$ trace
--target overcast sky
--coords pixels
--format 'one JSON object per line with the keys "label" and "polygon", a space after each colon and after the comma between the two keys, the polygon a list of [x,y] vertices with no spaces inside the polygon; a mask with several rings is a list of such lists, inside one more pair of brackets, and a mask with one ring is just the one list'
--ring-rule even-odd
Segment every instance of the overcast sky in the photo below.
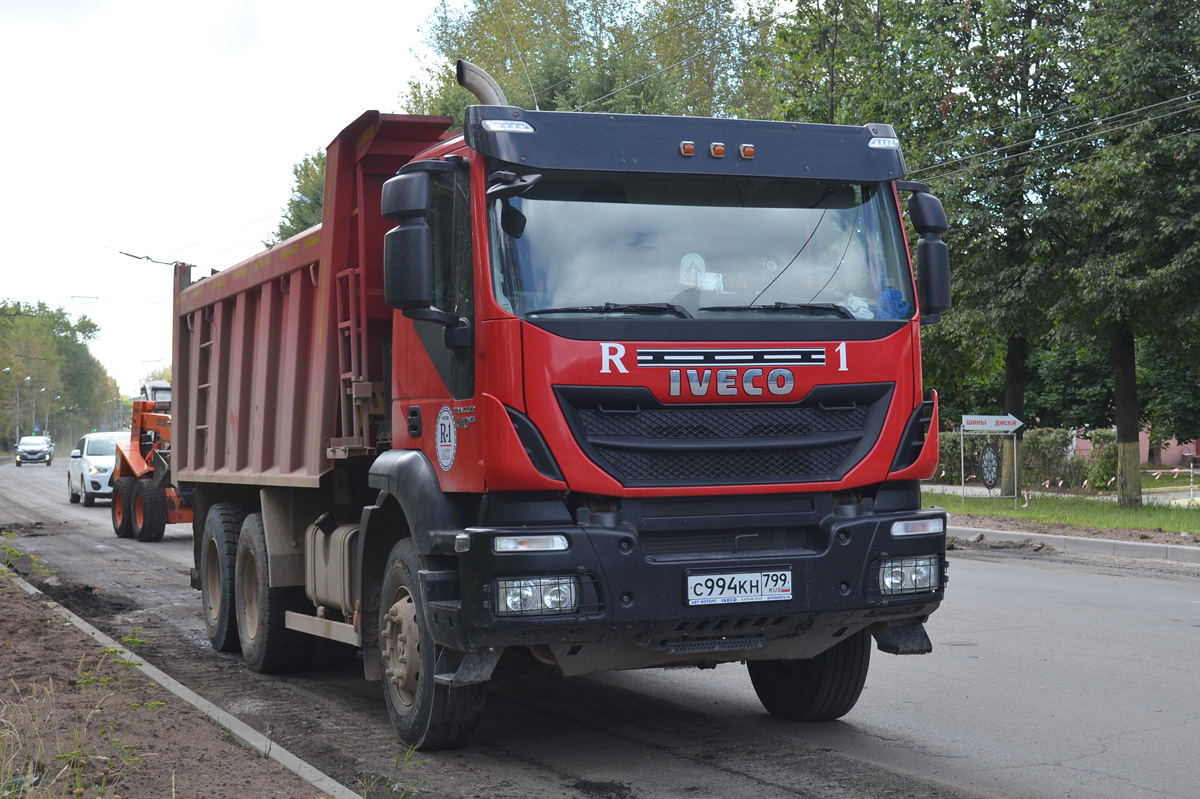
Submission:
{"label": "overcast sky", "polygon": [[131,0],[0,0],[0,220],[6,236],[0,255],[0,299],[62,307],[76,319],[85,314],[101,327],[91,349],[126,394],[135,393],[144,374],[171,362],[171,268],[125,257],[120,251],[223,270],[263,249],[261,242],[275,230],[292,184],[292,165],[329,142],[364,110],[400,111],[398,96],[417,71],[416,53],[426,53],[420,34],[436,0],[344,0],[338,3],[303,0],[208,0],[192,3]]}

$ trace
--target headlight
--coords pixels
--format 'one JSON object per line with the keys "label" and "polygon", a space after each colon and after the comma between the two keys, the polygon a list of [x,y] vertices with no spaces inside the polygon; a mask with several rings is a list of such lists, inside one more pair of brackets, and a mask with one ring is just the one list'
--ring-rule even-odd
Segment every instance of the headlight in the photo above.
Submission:
{"label": "headlight", "polygon": [[940,586],[940,561],[938,556],[920,556],[922,557],[890,559],[883,561],[880,566],[879,577],[879,588],[884,595],[897,595],[912,594],[936,591]]}
{"label": "headlight", "polygon": [[497,615],[511,616],[563,615],[576,612],[578,605],[578,582],[575,576],[500,578],[496,583],[495,607]]}

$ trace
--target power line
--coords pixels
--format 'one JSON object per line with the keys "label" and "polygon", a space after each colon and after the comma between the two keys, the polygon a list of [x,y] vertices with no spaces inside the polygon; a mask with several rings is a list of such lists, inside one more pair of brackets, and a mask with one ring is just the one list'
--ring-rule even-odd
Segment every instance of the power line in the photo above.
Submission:
{"label": "power line", "polygon": [[[1055,115],[1058,111],[1051,111],[1028,117],[1019,117],[1006,124],[991,128],[985,128],[981,130],[992,130],[999,133],[1019,124],[1038,121],[1047,117]],[[1153,88],[1166,83],[1176,81],[1182,78],[1194,78],[1200,76],[1200,71],[1194,70],[1189,70],[1182,73],[1148,84],[1146,88]],[[953,144],[980,134],[980,130],[969,132],[957,137],[933,144],[929,149],[934,149]],[[1121,94],[1112,94],[1094,100],[1089,103],[1089,107],[1115,99]]]}
{"label": "power line", "polygon": [[[1030,149],[1024,152],[1005,156],[980,163],[971,163],[959,169],[933,176],[932,180],[945,179],[977,167],[989,166],[993,164],[1030,155],[1073,143],[1091,139],[1142,124],[1200,108],[1200,100],[1193,100],[1189,106],[1158,115],[1139,119],[1125,124],[1111,126],[1080,136]],[[987,151],[978,155],[948,163],[969,162],[988,155],[993,151]],[[913,176],[945,165],[940,164],[913,171]]]}
{"label": "power line", "polygon": [[[1060,130],[1052,132],[1048,135],[1060,135],[1073,132],[1090,126],[1107,124],[1127,116],[1182,101],[1195,102],[1194,95],[1182,95],[1174,98],[1127,111],[1097,120],[1093,120]],[[971,160],[1045,140],[1048,136],[1035,136],[1035,137],[966,156],[942,162],[912,171],[914,175],[933,169]]]}

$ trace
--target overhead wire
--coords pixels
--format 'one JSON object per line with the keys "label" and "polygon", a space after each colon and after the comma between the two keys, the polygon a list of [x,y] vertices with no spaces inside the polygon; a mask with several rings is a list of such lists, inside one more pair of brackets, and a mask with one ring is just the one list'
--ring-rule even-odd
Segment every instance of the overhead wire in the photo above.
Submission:
{"label": "overhead wire", "polygon": [[[1200,108],[1200,99],[1195,99],[1190,105],[1162,114],[1143,118],[1120,125],[1114,125],[1066,140],[1051,143],[1016,154],[993,159],[982,163],[973,163],[952,171],[934,175],[927,179],[934,180],[945,179],[979,167],[989,166],[1003,161],[1027,156],[1081,141],[1092,139],[1149,122],[1194,110]],[[911,175],[915,175],[935,169],[943,165],[936,165],[913,171]],[[972,158],[958,160],[952,163],[975,160]],[[991,153],[984,153],[979,157],[984,157]]]}
{"label": "overhead wire", "polygon": [[[1056,113],[1052,111],[1025,117],[1019,117],[999,126],[986,126],[978,130],[968,132],[956,137],[932,144],[929,149],[934,149],[953,144],[977,136],[984,130],[990,131],[995,135],[1019,124],[1039,121]],[[1188,70],[1179,74],[1147,84],[1146,88],[1152,88],[1184,78],[1194,78],[1200,76],[1200,70]],[[1115,99],[1121,95],[1111,94],[1091,101],[1087,105],[1092,106]]]}
{"label": "overhead wire", "polygon": [[[1059,130],[1052,131],[1050,135],[1062,135],[1096,125],[1107,124],[1122,118],[1166,105],[1184,101],[1196,103],[1195,93],[1187,95],[1183,95],[1163,101],[1127,111],[1097,120],[1092,120]],[[1047,139],[1047,135],[1040,135],[1031,138],[961,157],[913,170],[914,175],[934,169],[973,160],[1027,145],[1034,144]]]}

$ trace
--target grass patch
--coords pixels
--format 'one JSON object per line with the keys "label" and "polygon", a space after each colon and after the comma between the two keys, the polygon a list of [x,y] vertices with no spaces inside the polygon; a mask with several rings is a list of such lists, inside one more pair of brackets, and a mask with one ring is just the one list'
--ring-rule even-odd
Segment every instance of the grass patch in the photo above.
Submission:
{"label": "grass patch", "polygon": [[967,497],[964,506],[961,497],[948,494],[940,496],[926,496],[926,505],[938,504],[951,513],[999,516],[1030,521],[1103,529],[1125,529],[1200,534],[1200,509],[1151,504],[1134,507],[1119,506],[1111,500],[1061,496],[1032,496],[1028,507],[1013,507],[1013,499]]}

